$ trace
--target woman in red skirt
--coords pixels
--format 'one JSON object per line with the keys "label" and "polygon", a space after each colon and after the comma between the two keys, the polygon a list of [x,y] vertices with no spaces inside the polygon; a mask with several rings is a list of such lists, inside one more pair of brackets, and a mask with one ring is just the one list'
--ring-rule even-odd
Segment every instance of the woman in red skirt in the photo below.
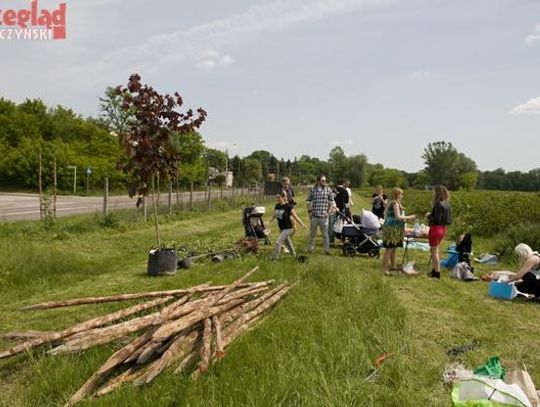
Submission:
{"label": "woman in red skirt", "polygon": [[431,260],[433,267],[429,276],[438,279],[440,278],[440,266],[439,247],[446,234],[447,226],[451,224],[452,219],[451,214],[451,207],[449,202],[450,194],[447,188],[442,185],[435,185],[434,190],[433,208],[428,214],[429,225],[430,227],[428,236],[431,254]]}

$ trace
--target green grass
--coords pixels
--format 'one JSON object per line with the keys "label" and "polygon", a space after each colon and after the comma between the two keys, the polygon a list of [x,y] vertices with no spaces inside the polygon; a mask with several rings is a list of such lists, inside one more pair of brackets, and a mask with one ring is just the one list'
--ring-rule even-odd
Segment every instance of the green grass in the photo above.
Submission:
{"label": "green grass", "polygon": [[[46,300],[185,287],[208,281],[218,284],[230,282],[256,265],[261,267],[252,280],[272,279],[300,282],[258,327],[234,343],[223,360],[213,366],[205,376],[194,382],[186,375],[176,376],[167,370],[149,385],[142,387],[127,386],[106,397],[81,403],[90,406],[220,406],[224,405],[289,406],[445,406],[450,405],[449,389],[441,385],[441,372],[451,360],[445,353],[451,347],[479,339],[481,347],[465,355],[463,360],[472,367],[482,364],[490,354],[525,362],[535,382],[540,384],[540,355],[533,351],[538,343],[535,323],[538,305],[496,301],[487,297],[486,283],[463,283],[451,280],[446,275],[438,282],[423,276],[413,278],[380,276],[380,260],[363,257],[343,258],[338,247],[333,249],[333,256],[323,256],[319,240],[316,252],[306,264],[297,263],[286,255],[278,262],[268,261],[273,247],[263,247],[259,255],[217,264],[201,263],[170,277],[152,278],[145,276],[147,249],[155,242],[152,226],[123,214],[117,229],[99,227],[99,220],[88,216],[61,220],[50,231],[29,223],[0,227],[0,252],[7,253],[0,267],[0,332],[27,329],[57,330],[88,318],[123,308],[126,304],[101,304],[31,312],[18,311],[21,306]],[[0,362],[0,406],[60,406],[120,345],[110,344],[80,354],[52,357],[39,350]],[[240,209],[224,209],[169,218],[162,226],[162,238],[190,246],[198,240],[225,246],[243,235]],[[384,364],[376,381],[366,381],[377,357],[386,352],[395,353]],[[415,252],[411,255],[425,273],[428,269],[426,252]],[[307,242],[307,231],[299,231],[293,240],[296,247],[301,252]],[[485,239],[475,242],[475,252],[491,249],[491,240]],[[356,208],[367,205],[363,198],[356,197]],[[0,339],[0,348],[5,349],[11,344]],[[303,206],[299,205],[300,216],[307,218]]]}

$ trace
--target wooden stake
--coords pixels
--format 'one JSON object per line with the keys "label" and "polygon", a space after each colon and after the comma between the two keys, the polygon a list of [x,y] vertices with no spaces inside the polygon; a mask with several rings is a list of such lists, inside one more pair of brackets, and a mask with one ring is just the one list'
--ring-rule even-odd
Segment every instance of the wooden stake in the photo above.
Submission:
{"label": "wooden stake", "polygon": [[[166,297],[164,298],[159,298],[150,302],[136,305],[107,315],[91,319],[59,332],[55,332],[48,335],[37,337],[0,353],[0,359],[9,357],[37,347],[41,345],[54,342],[70,336],[71,341],[75,341],[78,335],[83,337],[97,331],[95,328],[117,320],[122,319],[128,316],[162,304],[172,299],[174,297]],[[106,328],[101,328],[101,331],[106,331]],[[62,346],[52,349],[59,349]],[[119,336],[114,339],[121,337]]]}

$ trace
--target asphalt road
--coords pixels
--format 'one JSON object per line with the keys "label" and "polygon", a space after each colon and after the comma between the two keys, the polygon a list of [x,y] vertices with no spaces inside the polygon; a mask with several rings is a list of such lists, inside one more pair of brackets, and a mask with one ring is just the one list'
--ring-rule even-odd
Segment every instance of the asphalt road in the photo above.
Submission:
{"label": "asphalt road", "polygon": [[[40,218],[39,205],[39,194],[31,194],[5,193],[0,192],[0,222],[7,222],[19,220],[36,220]],[[103,197],[57,196],[57,216],[60,217],[76,214],[99,212],[103,212]],[[108,209],[111,210],[127,208],[135,208],[136,199],[131,199],[126,196],[109,196],[108,201]],[[202,201],[204,198],[204,192],[194,192],[194,201]],[[189,201],[189,192],[180,193],[179,199],[185,202]],[[168,195],[162,192],[160,202],[165,205],[168,201]],[[212,195],[218,198],[221,192],[218,191],[213,191]],[[231,191],[223,191],[224,196],[231,193]],[[173,203],[176,202],[176,195],[173,195]]]}

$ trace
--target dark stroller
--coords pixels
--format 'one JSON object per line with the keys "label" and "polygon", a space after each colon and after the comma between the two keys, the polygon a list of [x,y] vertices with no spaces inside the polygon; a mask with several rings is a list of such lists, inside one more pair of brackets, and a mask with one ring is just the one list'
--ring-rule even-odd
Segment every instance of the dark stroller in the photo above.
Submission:
{"label": "dark stroller", "polygon": [[265,208],[252,205],[249,207],[243,208],[243,223],[246,237],[253,237],[259,240],[263,240],[266,245],[270,245],[270,241],[262,218],[265,212]]}
{"label": "dark stroller", "polygon": [[376,239],[379,229],[371,228],[366,228],[352,220],[342,213],[338,211],[338,216],[350,223],[344,224],[341,234],[341,238],[343,245],[342,250],[344,256],[351,257],[355,256],[357,253],[366,254],[370,257],[380,258],[380,247]]}

